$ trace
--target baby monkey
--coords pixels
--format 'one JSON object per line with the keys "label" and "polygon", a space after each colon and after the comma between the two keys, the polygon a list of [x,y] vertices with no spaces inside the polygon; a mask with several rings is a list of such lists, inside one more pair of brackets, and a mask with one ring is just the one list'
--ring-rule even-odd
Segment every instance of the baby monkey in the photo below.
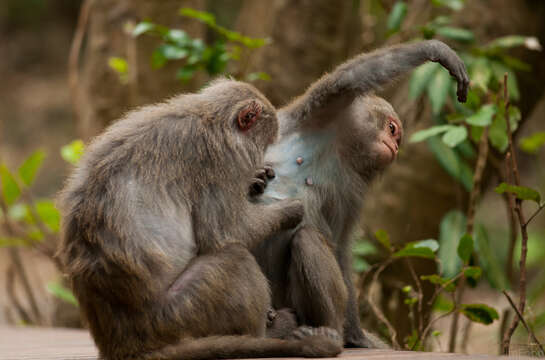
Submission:
{"label": "baby monkey", "polygon": [[271,307],[270,290],[267,281],[249,250],[277,232],[294,228],[303,218],[303,206],[300,200],[287,199],[269,205],[252,203],[249,198],[250,179],[262,172],[264,151],[277,137],[278,126],[275,107],[251,85],[224,79],[215,82],[199,93],[177,96],[165,103],[146,107],[131,113],[110,127],[93,141],[61,194],[60,204],[63,211],[62,239],[59,254],[101,356],[107,359],[187,359],[295,356],[319,357],[336,355],[341,351],[342,341],[336,331],[328,328],[299,328],[285,339],[265,338],[268,311]]}

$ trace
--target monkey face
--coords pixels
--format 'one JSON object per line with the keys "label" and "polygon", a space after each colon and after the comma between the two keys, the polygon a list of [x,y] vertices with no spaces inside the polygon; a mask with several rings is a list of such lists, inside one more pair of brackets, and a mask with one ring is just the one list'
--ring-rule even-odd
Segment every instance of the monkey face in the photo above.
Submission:
{"label": "monkey face", "polygon": [[380,114],[386,119],[379,121],[378,134],[374,147],[377,155],[376,161],[379,168],[384,168],[393,162],[397,156],[402,137],[402,133],[403,131],[401,123],[396,116]]}

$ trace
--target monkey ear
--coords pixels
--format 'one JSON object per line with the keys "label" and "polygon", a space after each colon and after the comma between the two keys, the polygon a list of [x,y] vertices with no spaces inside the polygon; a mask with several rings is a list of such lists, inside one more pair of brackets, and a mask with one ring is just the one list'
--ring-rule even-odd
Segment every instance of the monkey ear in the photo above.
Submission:
{"label": "monkey ear", "polygon": [[238,122],[238,126],[241,131],[247,131],[252,127],[259,117],[262,110],[262,106],[254,100],[245,107],[239,112],[237,122]]}

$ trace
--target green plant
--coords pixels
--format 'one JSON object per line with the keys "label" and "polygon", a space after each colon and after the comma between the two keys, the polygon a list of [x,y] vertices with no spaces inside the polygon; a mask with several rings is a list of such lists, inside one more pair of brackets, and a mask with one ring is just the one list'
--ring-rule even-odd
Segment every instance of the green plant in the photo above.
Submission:
{"label": "green plant", "polygon": [[[0,247],[8,250],[11,263],[8,269],[8,280],[6,284],[6,292],[23,322],[38,324],[43,323],[43,316],[38,306],[34,292],[31,286],[19,251],[20,247],[31,247],[49,259],[60,269],[60,264],[54,255],[60,228],[60,214],[53,201],[47,198],[36,199],[32,193],[32,187],[41,168],[46,155],[42,150],[37,150],[25,159],[16,171],[12,171],[0,160],[0,177],[1,185],[0,208],[0,221],[3,226],[0,230]],[[79,139],[61,148],[61,155],[67,162],[76,163],[83,153],[83,144]],[[47,288],[50,293],[68,302],[76,303],[69,290],[64,288],[60,282],[49,283]],[[13,283],[17,276],[21,282],[26,296],[31,308],[30,314],[25,308],[14,293]]]}
{"label": "green plant", "polygon": [[[170,28],[148,21],[142,21],[129,31],[136,38],[144,34],[160,38],[161,43],[151,54],[151,66],[156,69],[161,68],[170,61],[178,61],[181,65],[177,71],[176,77],[183,81],[189,81],[197,71],[203,71],[212,76],[226,73],[228,64],[232,61],[241,60],[244,51],[252,51],[267,44],[269,39],[259,38],[252,38],[218,25],[213,14],[188,8],[183,8],[179,10],[180,15],[197,20],[205,24],[218,35],[216,40],[209,44],[198,38],[193,38],[183,30]],[[109,60],[109,66],[118,73],[122,82],[127,82],[127,75],[130,70],[126,59],[115,57]],[[260,72],[245,74],[243,68],[233,74],[236,77],[241,77],[248,81],[263,80],[271,79],[266,73]]]}

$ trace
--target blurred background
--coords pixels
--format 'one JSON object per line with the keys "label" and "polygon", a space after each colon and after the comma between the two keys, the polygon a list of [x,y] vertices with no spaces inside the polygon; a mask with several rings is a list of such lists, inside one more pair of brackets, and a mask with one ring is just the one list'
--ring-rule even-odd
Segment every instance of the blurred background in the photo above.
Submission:
{"label": "blurred background", "polygon": [[[503,351],[500,344],[518,317],[501,291],[508,290],[531,332],[519,323],[510,342],[511,352],[544,356],[535,339],[545,342],[545,213],[540,195],[545,193],[545,57],[541,47],[545,40],[545,2],[537,0],[223,0],[3,0],[0,4],[0,176],[2,186],[0,220],[0,325],[81,326],[76,303],[61,275],[59,264],[54,257],[60,218],[53,199],[90,139],[129,109],[161,100],[178,92],[195,91],[222,73],[253,83],[278,107],[304,91],[312,81],[352,56],[384,46],[423,39],[439,38],[458,51],[466,64],[472,81],[468,104],[454,102],[455,84],[437,64],[427,64],[398,80],[380,93],[394,105],[408,133],[398,160],[369,190],[360,226],[354,235],[354,280],[357,284],[363,325],[399,348],[496,354]],[[528,254],[520,271],[521,243]],[[520,181],[513,174],[513,157],[517,165]],[[520,226],[518,208],[528,223]],[[520,186],[496,188],[501,182]],[[508,93],[504,93],[506,73]]]}

